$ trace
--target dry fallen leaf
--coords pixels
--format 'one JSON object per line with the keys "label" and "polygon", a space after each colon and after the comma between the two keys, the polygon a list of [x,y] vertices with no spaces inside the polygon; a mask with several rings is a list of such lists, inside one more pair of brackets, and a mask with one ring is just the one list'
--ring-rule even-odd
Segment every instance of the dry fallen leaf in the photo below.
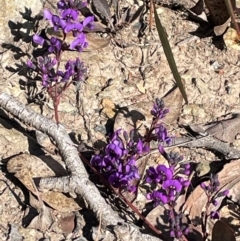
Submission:
{"label": "dry fallen leaf", "polygon": [[[11,173],[15,173],[15,177],[19,179],[25,186],[25,187],[35,195],[37,195],[36,190],[33,184],[33,180],[39,178],[50,177],[54,177],[57,173],[59,176],[59,173],[63,174],[63,169],[62,171],[61,166],[58,162],[52,163],[55,161],[49,157],[48,165],[44,163],[41,159],[35,156],[24,154],[22,154],[17,156],[10,159],[7,165],[7,170]],[[63,212],[67,212],[76,211],[82,208],[79,205],[74,199],[67,196],[61,193],[53,191],[49,191],[45,192],[39,192],[43,201],[53,208],[59,211]],[[56,169],[50,169],[49,167],[50,163]]]}
{"label": "dry fallen leaf", "polygon": [[65,233],[72,233],[74,229],[75,225],[75,215],[74,213],[70,213],[70,214],[64,216],[59,219],[58,224],[59,228]]}
{"label": "dry fallen leaf", "polygon": [[212,241],[222,241],[220,240],[229,241],[236,241],[236,239],[233,231],[227,224],[220,220],[218,220],[215,224],[213,228],[212,235]]}
{"label": "dry fallen leaf", "polygon": [[237,134],[240,133],[240,114],[234,114],[232,118],[225,120],[220,121],[207,124],[193,125],[188,126],[195,132],[203,134],[207,134],[215,137],[222,141],[231,143],[234,142],[235,139]]}

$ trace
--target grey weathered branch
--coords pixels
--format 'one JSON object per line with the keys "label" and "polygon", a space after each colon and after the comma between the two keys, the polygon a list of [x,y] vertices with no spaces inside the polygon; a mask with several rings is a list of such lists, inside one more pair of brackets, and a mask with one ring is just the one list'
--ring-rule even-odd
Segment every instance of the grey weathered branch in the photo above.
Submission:
{"label": "grey weathered branch", "polygon": [[[58,125],[51,120],[35,112],[30,108],[21,103],[13,97],[4,93],[0,93],[0,107],[14,116],[24,123],[31,126],[44,133],[45,133],[55,141],[56,145],[59,150],[60,154],[65,162],[68,169],[71,173],[71,176],[56,178],[48,178],[40,180],[40,188],[44,190],[56,190],[62,192],[74,192],[80,195],[87,203],[97,216],[99,219],[101,215],[102,228],[111,227],[114,237],[118,237],[118,240],[137,240],[156,241],[161,239],[141,233],[139,229],[135,226],[127,224],[117,215],[105,201],[93,183],[89,180],[88,175],[80,158],[77,150],[65,129],[62,125]],[[126,239],[127,236],[130,239]]]}
{"label": "grey weathered branch", "polygon": [[[219,153],[223,155],[225,160],[229,160],[238,159],[240,158],[240,150],[236,149],[233,147],[231,147],[229,143],[225,143],[210,135],[206,136],[200,137],[199,138],[185,137],[177,137],[174,139],[174,143],[171,145],[165,145],[165,149],[173,148],[174,147],[178,146],[192,148],[203,148],[218,152]],[[151,148],[152,148],[154,152],[158,152],[158,145],[160,145],[156,142],[151,142]]]}

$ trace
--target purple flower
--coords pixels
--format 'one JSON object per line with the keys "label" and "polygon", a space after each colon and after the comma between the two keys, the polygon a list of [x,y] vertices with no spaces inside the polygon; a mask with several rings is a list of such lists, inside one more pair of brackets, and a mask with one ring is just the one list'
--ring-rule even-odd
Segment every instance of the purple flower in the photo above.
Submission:
{"label": "purple flower", "polygon": [[125,167],[125,177],[129,180],[135,179],[139,179],[140,177],[138,172],[138,168],[135,166],[135,162],[136,162],[135,158],[131,157],[132,158],[129,158],[128,162]]}
{"label": "purple flower", "polygon": [[226,196],[229,194],[229,190],[224,190],[226,191],[219,192],[217,196],[219,197]]}
{"label": "purple flower", "polygon": [[69,48],[72,50],[76,49],[78,52],[82,52],[84,48],[86,48],[88,45],[85,34],[84,33],[80,33],[71,43]]}
{"label": "purple flower", "polygon": [[83,61],[82,63],[78,57],[75,62],[75,68],[74,66],[75,73],[73,79],[75,81],[82,81],[84,79],[84,75],[85,75],[87,70],[86,67],[85,68]]}
{"label": "purple flower", "polygon": [[125,177],[124,179],[124,175],[122,173],[118,172],[115,172],[109,176],[108,181],[108,182],[116,188],[125,187],[129,186],[128,185],[128,181]]}
{"label": "purple flower", "polygon": [[42,85],[45,87],[47,87],[50,81],[49,76],[47,74],[43,74],[42,77]]}
{"label": "purple flower", "polygon": [[210,176],[210,183],[207,187],[207,185],[203,183],[200,184],[201,188],[205,190],[206,194],[209,196],[218,191],[220,184],[218,180],[218,177],[216,173],[216,175],[212,174]]}
{"label": "purple flower", "polygon": [[60,53],[62,46],[62,42],[58,39],[54,37],[51,37],[50,41],[50,45],[48,49],[49,52],[52,53],[56,54],[58,56]]}
{"label": "purple flower", "polygon": [[163,193],[162,191],[158,190],[159,191],[154,191],[150,193],[148,193],[146,197],[147,197],[148,200],[153,200],[155,205],[155,206],[160,205],[164,205],[168,203],[169,201],[169,200],[168,196]]}
{"label": "purple flower", "polygon": [[83,31],[83,25],[81,23],[77,22],[78,23],[70,23],[66,25],[65,30],[64,28],[65,33],[69,33],[71,31],[73,32],[73,36],[76,37]]}
{"label": "purple flower", "polygon": [[164,103],[162,99],[159,99],[157,98],[155,103],[154,103],[153,107],[151,111],[151,113],[155,118],[160,119],[164,118],[169,111],[168,109],[164,109]]}
{"label": "purple flower", "polygon": [[168,168],[164,165],[158,165],[155,170],[153,167],[149,167],[146,172],[146,182],[149,183],[162,183],[163,181],[172,179],[173,175],[173,173],[172,169]]}
{"label": "purple flower", "polygon": [[218,201],[214,199],[211,200],[213,201],[211,201],[214,206],[217,206],[218,205]]}
{"label": "purple flower", "polygon": [[155,168],[151,167],[149,167],[146,172],[146,177],[145,181],[148,183],[153,183],[153,182],[157,183],[161,182],[160,181],[159,175]]}
{"label": "purple flower", "polygon": [[172,179],[174,180],[167,180],[163,182],[162,187],[165,191],[166,189],[167,194],[171,201],[174,201],[175,199],[179,194],[182,190],[182,185],[178,180]]}
{"label": "purple flower", "polygon": [[192,183],[190,181],[185,179],[182,177],[177,177],[177,180],[179,180],[183,187],[187,187]]}
{"label": "purple flower", "polygon": [[171,142],[171,137],[168,136],[167,130],[165,126],[162,123],[158,125],[155,129],[155,133],[158,140],[158,141],[162,142],[166,142],[169,145]]}
{"label": "purple flower", "polygon": [[62,19],[66,21],[67,23],[71,23],[72,21],[76,21],[78,18],[78,12],[76,10],[72,9],[68,8],[70,9],[63,10],[62,14],[61,15]]}
{"label": "purple flower", "polygon": [[72,71],[72,77],[73,81],[82,81],[84,79],[84,75],[86,74],[87,69],[85,67],[83,61],[82,63],[78,57],[76,60],[77,61],[73,61],[69,60],[66,65],[65,68],[66,69],[71,69]]}
{"label": "purple flower", "polygon": [[135,165],[135,160],[131,159],[126,166],[124,166],[120,163],[115,171],[112,171],[109,177],[108,178],[109,183],[115,187],[116,188],[126,189],[131,192],[132,192],[136,191],[136,187],[132,185],[131,186],[131,181],[135,180],[140,178],[137,167]]}
{"label": "purple flower", "polygon": [[167,167],[164,165],[158,165],[156,168],[156,170],[160,176],[162,182],[163,181],[164,181],[172,179],[173,175],[173,173],[172,169]]}
{"label": "purple flower", "polygon": [[210,217],[213,219],[219,219],[220,217],[220,215],[218,211],[213,211],[210,213]]}
{"label": "purple flower", "polygon": [[37,67],[32,61],[28,60],[27,62],[27,66],[32,69],[35,70],[36,70]]}
{"label": "purple flower", "polygon": [[135,143],[132,141],[129,142],[128,145],[129,150],[131,150],[132,154],[137,154],[142,155],[140,154],[146,153],[150,151],[149,145],[147,144],[148,143],[144,144],[141,139],[139,139],[137,143]]}
{"label": "purple flower", "polygon": [[94,27],[94,16],[90,16],[88,17],[87,17],[84,19],[82,23],[83,27],[87,27],[92,30]]}
{"label": "purple flower", "polygon": [[206,191],[207,189],[207,187],[205,183],[203,181],[200,185],[201,188]]}
{"label": "purple flower", "polygon": [[44,12],[44,18],[50,21],[50,22],[54,28],[55,31],[58,31],[59,29],[60,27],[60,29],[64,29],[66,25],[66,22],[58,16],[57,15],[53,15],[49,10],[45,9]]}
{"label": "purple flower", "polygon": [[34,34],[33,39],[34,43],[38,44],[39,45],[43,46],[43,45],[45,41],[45,39],[40,36],[36,34]]}
{"label": "purple flower", "polygon": [[98,155],[96,155],[92,157],[90,161],[90,163],[93,167],[94,166],[104,167],[105,165],[104,159],[100,156]]}
{"label": "purple flower", "polygon": [[39,57],[38,60],[39,67],[42,71],[42,73],[46,73],[45,74],[50,72],[56,64],[57,62],[56,58],[51,59],[50,57],[46,56],[45,55],[43,59],[43,57]]}
{"label": "purple flower", "polygon": [[57,4],[57,7],[60,11],[70,8],[81,10],[80,9],[87,6],[87,2],[80,1],[66,0],[68,1],[62,0],[60,0]]}
{"label": "purple flower", "polygon": [[164,150],[164,155],[165,157],[168,161],[170,166],[176,166],[179,162],[183,160],[183,156],[180,156],[179,153],[175,152],[170,151],[172,152],[169,153],[166,153]]}
{"label": "purple flower", "polygon": [[105,150],[106,155],[108,155],[111,159],[115,160],[119,159],[124,155],[126,154],[126,151],[123,144],[121,139],[120,138],[112,140],[106,147]]}
{"label": "purple flower", "polygon": [[67,82],[70,78],[72,75],[72,71],[70,68],[68,69],[64,72],[62,71],[58,71],[58,75],[62,77],[61,82]]}
{"label": "purple flower", "polygon": [[68,4],[63,0],[60,0],[57,4],[57,8],[60,10],[64,10],[68,8]]}
{"label": "purple flower", "polygon": [[105,149],[106,154],[111,158],[115,160],[116,159],[120,159],[122,157],[123,153],[123,151],[118,145],[111,143],[112,144],[108,144]]}

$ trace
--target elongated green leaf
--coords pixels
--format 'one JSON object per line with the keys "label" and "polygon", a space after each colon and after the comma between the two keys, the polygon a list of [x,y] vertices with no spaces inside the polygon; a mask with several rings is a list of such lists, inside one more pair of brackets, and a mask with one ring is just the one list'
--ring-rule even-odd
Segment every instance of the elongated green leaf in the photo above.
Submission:
{"label": "elongated green leaf", "polygon": [[187,94],[186,96],[185,88],[183,84],[179,73],[177,68],[171,48],[164,29],[157,14],[156,8],[154,3],[153,2],[154,8],[154,14],[156,25],[160,40],[163,46],[164,52],[166,56],[168,63],[172,72],[173,76],[182,95],[186,103],[188,103]]}

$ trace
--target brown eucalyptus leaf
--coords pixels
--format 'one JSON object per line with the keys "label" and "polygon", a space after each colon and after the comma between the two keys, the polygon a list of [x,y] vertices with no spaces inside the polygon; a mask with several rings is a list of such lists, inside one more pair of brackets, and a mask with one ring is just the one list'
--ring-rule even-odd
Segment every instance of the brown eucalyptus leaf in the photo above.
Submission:
{"label": "brown eucalyptus leaf", "polygon": [[[59,173],[63,174],[63,170],[61,168],[59,163],[49,158],[46,165],[40,158],[26,154],[22,154],[17,156],[10,159],[7,165],[7,170],[11,173],[15,173],[15,177],[19,179],[24,185],[27,189],[35,195],[37,195],[36,189],[35,189],[33,181],[35,179],[47,177],[53,177],[60,174]],[[45,192],[39,192],[43,201],[53,208],[57,210],[62,212],[66,212],[77,211],[81,208],[77,202],[72,198],[70,198],[63,194],[58,192],[52,191],[47,191]],[[50,164],[51,168],[48,166]],[[65,174],[66,176],[66,171]]]}
{"label": "brown eucalyptus leaf", "polygon": [[228,164],[226,164],[221,172],[219,172],[218,177],[220,183],[220,187],[223,187],[225,191],[226,189],[229,190],[229,194],[228,195],[231,199],[233,201],[237,203],[240,203],[240,191],[239,193],[240,187],[240,174],[239,176],[240,170],[240,160],[236,160]]}
{"label": "brown eucalyptus leaf", "polygon": [[75,223],[75,214],[73,213],[71,213],[69,214],[62,217],[61,216],[59,220],[58,221],[58,225],[61,230],[65,233],[72,233],[74,231]]}
{"label": "brown eucalyptus leaf", "polygon": [[213,228],[212,235],[212,241],[236,241],[236,239],[233,231],[227,224],[220,220],[218,220],[215,224]]}
{"label": "brown eucalyptus leaf", "polygon": [[[230,17],[224,0],[205,0],[205,3],[210,13],[210,14],[211,22],[212,20],[214,26],[216,26],[224,24]],[[236,2],[234,1],[236,0],[231,0],[232,3]]]}
{"label": "brown eucalyptus leaf", "polygon": [[112,23],[111,19],[111,15],[109,6],[107,0],[92,0],[92,3],[95,9],[100,16],[101,18],[105,18],[109,23],[114,31],[114,29],[115,29]]}
{"label": "brown eucalyptus leaf", "polygon": [[238,133],[240,133],[240,114],[234,114],[232,118],[225,120],[220,121],[207,124],[193,125],[188,126],[194,131],[198,133],[204,134],[208,134],[215,137],[222,141],[231,143],[234,142],[235,138]]}

